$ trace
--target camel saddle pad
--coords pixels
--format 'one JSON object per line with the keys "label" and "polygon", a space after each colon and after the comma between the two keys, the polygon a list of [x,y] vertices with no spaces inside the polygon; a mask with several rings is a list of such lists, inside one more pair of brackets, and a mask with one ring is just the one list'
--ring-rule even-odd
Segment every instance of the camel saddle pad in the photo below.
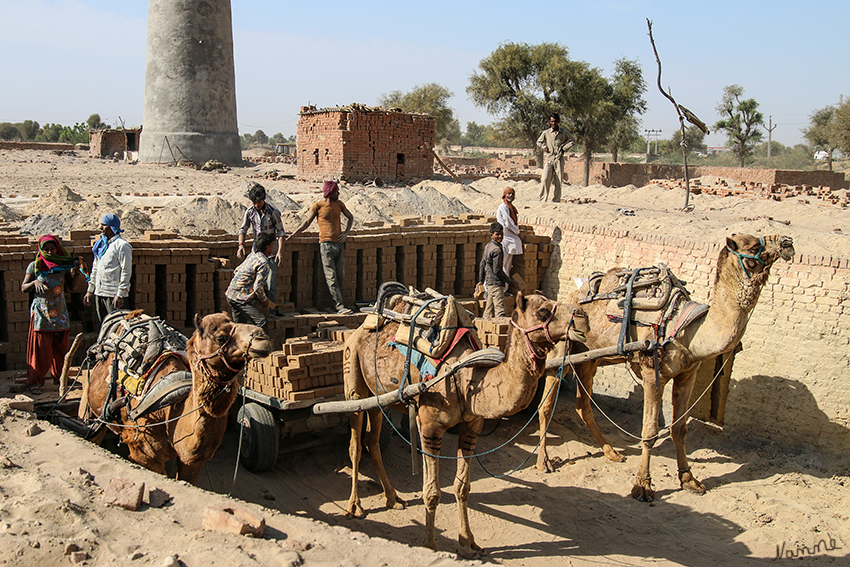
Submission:
{"label": "camel saddle pad", "polygon": [[118,380],[128,393],[136,395],[143,390],[146,377],[155,365],[171,355],[184,358],[188,338],[179,331],[159,318],[142,314],[129,320],[125,317],[130,311],[120,310],[109,314],[101,327],[97,343],[90,348],[88,355],[95,361],[105,360],[114,351],[118,360]]}
{"label": "camel saddle pad", "polygon": [[[458,334],[467,335],[474,350],[481,350],[482,344],[473,325],[472,315],[462,307],[452,295],[433,303],[438,304],[438,312],[442,311],[439,321],[430,327],[415,325],[413,329],[413,338],[411,342],[411,330],[410,323],[401,323],[396,331],[395,342],[402,345],[411,346],[418,351],[433,359],[441,359],[459,339]],[[418,310],[417,306],[412,306],[411,313],[415,314]]]}
{"label": "camel saddle pad", "polygon": [[[631,309],[632,321],[638,324],[656,326],[669,319],[682,303],[690,300],[690,296],[683,282],[679,280],[665,264],[661,263],[653,267],[639,269],[632,285]],[[622,320],[624,313],[624,305],[626,300],[627,284],[634,272],[626,270],[617,274],[620,279],[619,283],[612,291],[598,295],[599,299],[608,299],[606,314],[611,321]]]}

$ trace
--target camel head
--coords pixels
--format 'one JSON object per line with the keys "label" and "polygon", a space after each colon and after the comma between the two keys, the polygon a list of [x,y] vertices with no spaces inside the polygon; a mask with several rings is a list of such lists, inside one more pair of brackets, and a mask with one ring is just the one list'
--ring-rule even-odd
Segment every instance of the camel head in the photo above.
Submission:
{"label": "camel head", "polygon": [[190,342],[199,358],[214,373],[224,374],[231,378],[242,369],[250,358],[261,358],[267,356],[272,350],[271,342],[263,329],[253,325],[234,323],[230,317],[224,313],[213,313],[202,318],[198,315],[194,316],[196,329]]}
{"label": "camel head", "polygon": [[726,245],[721,251],[718,260],[717,278],[719,279],[722,266],[731,263],[735,268],[743,273],[748,280],[755,280],[761,283],[765,280],[773,263],[780,258],[786,261],[792,260],[795,253],[792,238],[787,236],[773,235],[759,238],[751,235],[733,235],[726,239]]}
{"label": "camel head", "polygon": [[546,352],[552,348],[554,344],[566,338],[583,343],[586,339],[586,334],[590,329],[588,316],[580,307],[573,305],[561,304],[551,300],[538,293],[526,295],[519,291],[516,298],[516,304],[511,321],[512,325],[523,333],[529,345],[534,345],[534,352],[538,354],[540,350]]}

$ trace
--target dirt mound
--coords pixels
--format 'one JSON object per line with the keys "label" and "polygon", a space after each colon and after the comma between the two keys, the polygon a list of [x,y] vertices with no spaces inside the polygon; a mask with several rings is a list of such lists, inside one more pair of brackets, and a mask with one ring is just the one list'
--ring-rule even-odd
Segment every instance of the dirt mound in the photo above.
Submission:
{"label": "dirt mound", "polygon": [[71,203],[80,203],[84,201],[84,198],[70,189],[67,185],[61,185],[56,188],[49,194],[41,198],[29,205],[24,209],[25,214],[29,215],[44,214],[59,210]]}
{"label": "dirt mound", "polygon": [[[264,186],[267,194],[267,201],[277,208],[282,211],[298,211],[302,209],[302,205],[288,196],[287,194],[279,190]],[[222,198],[227,201],[238,204],[243,210],[252,204],[247,196],[248,188],[253,183],[250,183],[243,188],[235,188],[224,194]]]}
{"label": "dirt mound", "polygon": [[5,222],[16,222],[20,220],[20,215],[10,208],[4,204],[0,203],[0,221]]}
{"label": "dirt mound", "polygon": [[158,229],[165,230],[184,235],[196,235],[207,234],[210,229],[222,229],[230,233],[234,233],[238,230],[244,211],[243,207],[218,197],[195,197],[187,202],[183,201],[177,206],[168,206],[152,214],[149,221]]}

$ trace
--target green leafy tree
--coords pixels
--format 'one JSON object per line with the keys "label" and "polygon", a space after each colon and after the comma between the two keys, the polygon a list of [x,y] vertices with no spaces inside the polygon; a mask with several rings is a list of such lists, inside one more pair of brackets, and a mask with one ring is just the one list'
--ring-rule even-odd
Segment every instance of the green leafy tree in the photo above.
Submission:
{"label": "green leafy tree", "polygon": [[39,123],[31,120],[26,120],[16,125],[19,131],[20,131],[21,139],[25,141],[34,140],[38,134],[40,130]]}
{"label": "green leafy tree", "polygon": [[20,131],[18,125],[7,122],[2,122],[4,123],[0,123],[0,140],[12,141],[15,140],[21,140],[22,136]]}
{"label": "green leafy tree", "polygon": [[[692,125],[685,128],[685,144],[688,152],[698,152],[703,153],[707,151],[707,147],[704,141],[705,134],[699,127]],[[681,130],[676,130],[673,135],[670,141],[670,145],[671,151],[681,152],[681,147],[682,137]]]}
{"label": "green leafy tree", "polygon": [[647,104],[643,97],[647,89],[646,83],[642,75],[642,69],[637,61],[621,58],[615,62],[615,71],[611,80],[614,88],[613,97],[615,108],[614,124],[610,136],[610,143],[613,160],[617,162],[619,149],[627,147],[639,136],[639,129],[640,123],[637,116],[646,112]]}
{"label": "green leafy tree", "polygon": [[58,142],[59,138],[63,131],[64,127],[59,124],[47,123],[36,136],[34,141],[45,142]]}
{"label": "green leafy tree", "polygon": [[421,85],[417,85],[407,93],[397,90],[381,95],[378,100],[378,105],[387,108],[401,108],[404,112],[427,113],[435,118],[435,134],[439,144],[453,143],[460,140],[460,129],[453,110],[447,104],[453,93],[445,87],[436,83],[429,83]]}
{"label": "green leafy tree", "polygon": [[744,88],[739,85],[725,86],[723,98],[716,108],[722,118],[713,127],[717,130],[724,130],[727,135],[727,146],[731,147],[734,154],[739,159],[740,167],[744,167],[746,159],[752,155],[753,149],[762,139],[762,133],[759,127],[764,125],[763,115],[758,109],[758,102],[753,99],[742,99]]}
{"label": "green leafy tree", "polygon": [[263,146],[267,144],[269,140],[268,136],[260,128],[254,133],[253,138],[255,143]]}
{"label": "green leafy tree", "polygon": [[827,161],[828,169],[832,172],[832,154],[840,145],[840,138],[836,123],[836,107],[831,105],[815,111],[810,118],[810,126],[802,131],[804,136],[811,145],[813,150],[817,151],[824,150],[827,154]]}
{"label": "green leafy tree", "polygon": [[282,133],[278,132],[271,136],[268,140],[269,145],[274,146],[279,143],[283,143],[286,142],[286,138],[284,137]]}
{"label": "green leafy tree", "polygon": [[106,129],[108,126],[107,124],[103,123],[99,114],[96,113],[89,116],[86,122],[87,127],[92,130]]}
{"label": "green leafy tree", "polygon": [[846,156],[850,156],[850,99],[844,99],[837,108],[835,114],[835,135],[838,142],[837,148]]}
{"label": "green leafy tree", "polygon": [[480,125],[474,122],[467,122],[466,131],[461,139],[461,144],[465,146],[484,147],[493,147],[498,144],[497,140],[498,134],[492,125]]}
{"label": "green leafy tree", "polygon": [[502,117],[496,126],[503,139],[516,141],[521,147],[534,147],[541,130],[546,126],[548,115],[558,109],[553,99],[561,80],[570,64],[567,48],[555,43],[530,44],[505,42],[479,63],[478,69],[470,78],[470,83],[466,90],[473,103],[484,108],[492,115]]}

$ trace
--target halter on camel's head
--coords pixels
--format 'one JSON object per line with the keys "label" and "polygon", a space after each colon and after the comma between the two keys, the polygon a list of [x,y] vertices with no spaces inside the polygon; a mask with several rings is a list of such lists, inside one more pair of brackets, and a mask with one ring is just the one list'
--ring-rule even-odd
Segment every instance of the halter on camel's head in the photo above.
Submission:
{"label": "halter on camel's head", "polygon": [[[226,314],[218,314],[224,317],[230,325],[229,333],[215,335],[204,327],[204,319],[217,315],[213,314],[203,318],[196,314],[195,320],[196,332],[201,339],[208,335],[211,340],[218,342],[219,346],[213,353],[202,354],[195,349],[195,353],[198,359],[197,366],[205,377],[211,381],[221,386],[227,386],[244,367],[251,356],[253,350],[261,354],[268,352],[266,348],[252,349],[255,340],[264,341],[267,345],[268,339],[264,331],[256,326],[250,333],[248,343],[243,352],[236,361],[228,361],[224,349],[232,341],[237,330],[248,325],[240,325],[233,322]],[[216,377],[210,367],[209,361],[217,356],[232,375],[228,380],[222,380]]]}
{"label": "halter on camel's head", "polygon": [[[781,257],[787,261],[792,259],[794,254],[793,241],[791,237],[783,236],[775,236],[761,237],[757,239],[758,248],[753,244],[750,248],[749,253],[743,249],[739,249],[739,243],[733,238],[737,235],[727,238],[725,250],[737,257],[739,264],[747,279],[751,280],[753,275],[757,275],[767,271],[776,260]],[[745,235],[740,235],[741,238],[747,238],[755,240],[755,236]]]}
{"label": "halter on camel's head", "polygon": [[[549,326],[553,319],[560,304],[559,302],[551,302],[551,309],[547,307],[538,307],[535,313],[538,319],[542,322],[527,328],[521,327],[517,322],[519,312],[515,311],[510,324],[520,331],[530,358],[535,368],[545,361],[547,353],[555,344],[559,340],[563,338],[583,342],[587,339],[585,335],[589,328],[588,317],[583,310],[575,306],[570,306],[570,318],[563,336],[553,339],[550,333]],[[546,341],[543,347],[542,353],[536,351],[530,336],[534,331],[542,331]],[[524,312],[528,307],[528,300],[520,291],[517,295],[517,307]],[[546,301],[550,301],[540,294]]]}

